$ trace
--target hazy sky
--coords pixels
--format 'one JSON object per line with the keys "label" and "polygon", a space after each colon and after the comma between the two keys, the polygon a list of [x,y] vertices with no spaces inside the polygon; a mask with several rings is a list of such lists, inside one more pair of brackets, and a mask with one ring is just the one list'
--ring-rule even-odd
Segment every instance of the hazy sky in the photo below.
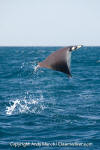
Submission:
{"label": "hazy sky", "polygon": [[65,45],[63,46],[80,44],[87,45],[91,45],[97,46],[95,45],[100,45],[100,0],[0,0],[0,46],[52,46],[56,45],[54,46]]}

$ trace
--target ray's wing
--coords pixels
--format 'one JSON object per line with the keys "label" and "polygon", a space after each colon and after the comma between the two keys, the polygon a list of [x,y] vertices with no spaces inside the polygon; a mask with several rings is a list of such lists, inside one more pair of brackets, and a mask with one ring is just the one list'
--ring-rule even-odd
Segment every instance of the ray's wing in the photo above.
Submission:
{"label": "ray's wing", "polygon": [[70,69],[71,63],[71,52],[83,46],[81,45],[77,45],[79,46],[71,46],[63,48],[54,52],[50,55],[43,61],[39,63],[38,62],[38,67],[42,67],[51,69],[65,73],[70,77],[72,77]]}
{"label": "ray's wing", "polygon": [[70,67],[71,57],[71,52],[69,48],[64,48],[62,49],[61,49],[53,53],[47,57],[44,61],[39,63],[39,66],[42,67],[48,68],[58,71],[68,74],[69,77],[71,77]]}
{"label": "ray's wing", "polygon": [[68,72],[70,73],[68,73],[70,77],[72,76],[71,73],[70,69],[71,67],[71,51],[67,51],[66,60],[67,60]]}
{"label": "ray's wing", "polygon": [[71,52],[69,51],[67,51],[67,57],[66,55],[67,63],[69,69],[70,71],[71,61]]}

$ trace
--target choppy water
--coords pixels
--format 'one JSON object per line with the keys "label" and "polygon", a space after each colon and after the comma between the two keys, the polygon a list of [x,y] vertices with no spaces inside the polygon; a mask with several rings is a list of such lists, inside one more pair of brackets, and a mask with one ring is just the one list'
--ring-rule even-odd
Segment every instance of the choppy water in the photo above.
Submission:
{"label": "choppy water", "polygon": [[[99,150],[100,146],[100,47],[84,47],[78,50],[72,54],[71,72],[73,77],[71,79],[67,79],[66,74],[47,69],[40,69],[36,72],[36,66],[37,62],[41,61],[47,56],[61,47],[0,47],[0,149],[14,149],[16,147],[10,145],[12,141],[12,143],[24,143],[28,142],[31,143],[44,142],[51,143],[55,142],[74,143],[93,143],[89,146],[39,146],[27,146],[26,149],[42,149],[49,150],[53,149],[62,150],[71,150],[76,149],[80,150],[97,149]],[[23,146],[18,147],[16,149],[25,149]]]}

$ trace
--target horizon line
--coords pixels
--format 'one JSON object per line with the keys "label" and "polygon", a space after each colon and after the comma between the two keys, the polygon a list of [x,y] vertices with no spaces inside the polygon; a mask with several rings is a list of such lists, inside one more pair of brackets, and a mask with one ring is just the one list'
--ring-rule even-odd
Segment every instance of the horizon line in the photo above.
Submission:
{"label": "horizon line", "polygon": [[[72,45],[0,45],[0,47],[63,47],[70,46],[74,46],[74,44]],[[100,45],[83,45],[83,47],[100,47]],[[76,45],[78,45],[77,43]],[[80,45],[80,44],[79,43],[79,45]]]}

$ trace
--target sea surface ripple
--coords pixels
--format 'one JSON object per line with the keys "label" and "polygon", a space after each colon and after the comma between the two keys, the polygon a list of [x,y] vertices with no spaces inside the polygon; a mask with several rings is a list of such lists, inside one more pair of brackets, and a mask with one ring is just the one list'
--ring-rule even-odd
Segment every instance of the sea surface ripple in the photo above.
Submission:
{"label": "sea surface ripple", "polygon": [[[36,71],[37,63],[41,61],[54,51],[59,49],[61,47],[0,47],[0,149],[14,149],[15,147],[10,145],[12,143],[24,143],[28,142],[30,143],[34,142],[39,143],[45,142],[50,143],[56,142],[71,143],[91,143],[90,146],[32,146],[26,146],[26,149],[54,150],[71,150],[75,149],[80,150],[100,150],[100,47],[84,47],[74,52],[73,51],[71,66],[72,78],[70,79],[67,78],[66,74],[48,69],[43,68]],[[17,147],[15,149],[25,149],[23,146]]]}

